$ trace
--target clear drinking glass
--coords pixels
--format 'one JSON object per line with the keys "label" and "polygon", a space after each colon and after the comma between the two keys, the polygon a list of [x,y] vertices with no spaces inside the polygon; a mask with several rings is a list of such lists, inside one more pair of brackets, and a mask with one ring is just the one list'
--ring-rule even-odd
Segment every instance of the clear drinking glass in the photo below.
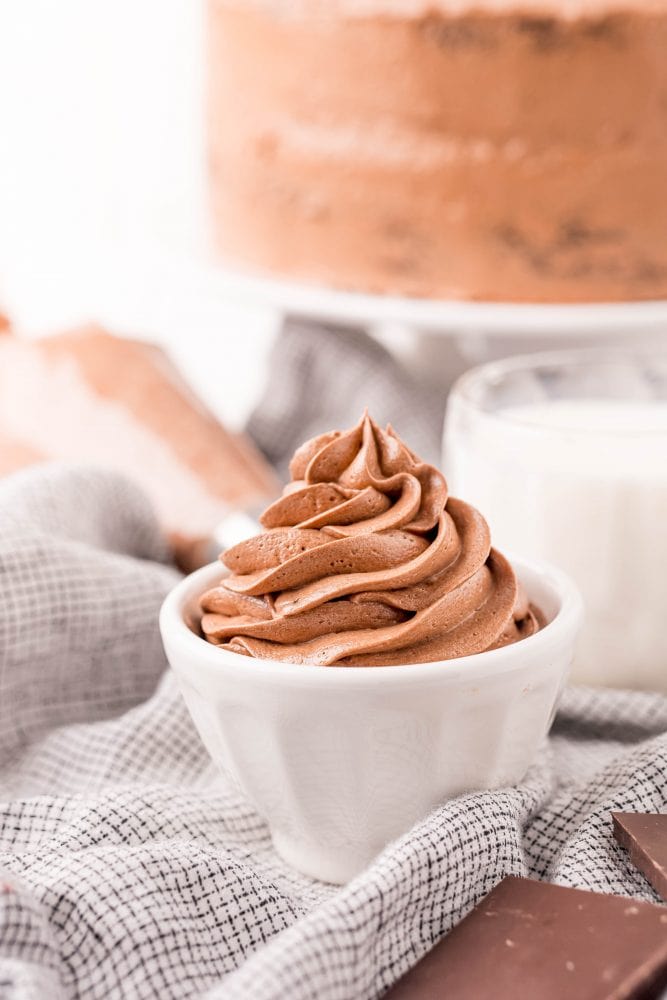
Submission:
{"label": "clear drinking glass", "polygon": [[566,570],[580,586],[587,609],[572,676],[575,683],[667,690],[667,352],[598,349],[532,355],[483,365],[461,376],[451,392],[445,421],[444,466],[451,492],[475,504],[489,521],[494,546],[519,555],[546,559]]}

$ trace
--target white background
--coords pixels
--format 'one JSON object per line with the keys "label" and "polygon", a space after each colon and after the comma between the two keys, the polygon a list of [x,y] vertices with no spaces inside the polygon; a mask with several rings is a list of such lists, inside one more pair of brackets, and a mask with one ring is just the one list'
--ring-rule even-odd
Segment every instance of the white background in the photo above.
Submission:
{"label": "white background", "polygon": [[[196,0],[0,0],[0,305],[26,333],[42,333],[90,319],[101,319],[124,332],[156,337],[168,343],[196,385],[221,416],[236,426],[243,421],[261,386],[268,344],[274,332],[276,316],[264,310],[230,302],[209,315],[188,283],[165,280],[160,269],[161,253],[193,253],[205,239],[206,204],[203,123],[203,5]],[[226,382],[224,375],[233,367],[235,378]]]}

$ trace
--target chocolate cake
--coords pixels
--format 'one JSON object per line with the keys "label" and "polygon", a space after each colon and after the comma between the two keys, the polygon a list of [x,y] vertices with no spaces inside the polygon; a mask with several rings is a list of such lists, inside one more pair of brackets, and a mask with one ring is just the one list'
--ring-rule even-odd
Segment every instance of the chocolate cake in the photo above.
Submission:
{"label": "chocolate cake", "polygon": [[346,0],[209,0],[209,145],[214,224],[220,252],[237,267],[348,289],[462,300],[568,302],[661,299],[667,295],[667,7],[662,0]]}

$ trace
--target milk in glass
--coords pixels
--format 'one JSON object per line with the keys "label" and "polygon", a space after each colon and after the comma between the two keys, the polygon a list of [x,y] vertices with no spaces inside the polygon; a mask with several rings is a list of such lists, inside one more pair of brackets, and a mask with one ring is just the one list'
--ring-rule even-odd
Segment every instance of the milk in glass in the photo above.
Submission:
{"label": "milk in glass", "polygon": [[667,398],[662,398],[664,370],[652,381],[645,365],[640,372],[607,371],[604,378],[584,377],[580,370],[575,378],[528,371],[503,381],[498,366],[491,392],[470,384],[454,391],[448,409],[445,436],[444,469],[452,493],[476,505],[490,523],[493,544],[502,551],[548,560],[570,573],[582,591],[587,611],[571,679],[578,683],[667,690]]}

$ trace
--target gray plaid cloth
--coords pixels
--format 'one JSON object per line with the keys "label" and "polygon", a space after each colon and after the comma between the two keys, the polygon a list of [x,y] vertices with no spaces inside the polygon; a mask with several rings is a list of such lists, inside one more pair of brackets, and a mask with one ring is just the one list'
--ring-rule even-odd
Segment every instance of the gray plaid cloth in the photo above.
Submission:
{"label": "gray plaid cloth", "polygon": [[462,797],[441,807],[384,852],[370,868],[346,887],[336,888],[309,880],[288,869],[273,851],[266,826],[240,792],[212,769],[167,668],[156,629],[159,603],[178,576],[166,563],[165,545],[148,504],[130,483],[101,471],[45,466],[0,481],[0,999],[5,1000],[56,1000],[117,998],[347,1000],[378,997],[507,873],[522,874],[595,890],[655,899],[654,893],[611,838],[609,810],[663,810],[667,801],[667,699],[659,695],[569,690],[547,747],[519,788]]}
{"label": "gray plaid cloth", "polygon": [[[446,396],[445,391],[417,383],[381,344],[362,331],[329,326],[293,319],[286,322],[273,350],[269,365],[271,375],[262,398],[250,420],[248,431],[285,479],[290,458],[300,443],[317,434],[356,423],[366,406],[378,424],[393,423],[409,446],[425,460],[439,465]],[[446,386],[450,380],[448,373],[442,372],[442,382]]]}

